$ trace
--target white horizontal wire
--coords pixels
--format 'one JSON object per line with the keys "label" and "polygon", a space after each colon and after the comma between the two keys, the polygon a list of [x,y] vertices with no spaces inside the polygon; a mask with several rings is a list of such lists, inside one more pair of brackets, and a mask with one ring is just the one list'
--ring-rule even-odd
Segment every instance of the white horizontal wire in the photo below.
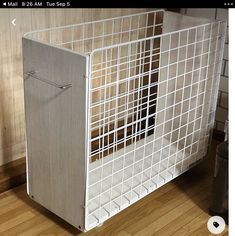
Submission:
{"label": "white horizontal wire", "polygon": [[[193,43],[184,44],[180,46],[174,47],[166,50],[162,50],[157,54],[155,55],[158,55],[169,52],[179,49],[181,49],[187,46],[187,47],[190,46],[195,45],[195,43],[196,42],[191,42]],[[223,35],[219,35],[215,37],[210,37],[202,40],[198,40],[196,43],[198,44],[199,43],[203,43],[207,41],[209,41],[213,39],[215,41],[216,41],[218,37],[219,38],[224,37]],[[98,65],[101,65],[101,67],[103,63],[106,63],[104,62],[101,62],[97,63],[93,63],[92,67],[94,67]],[[138,52],[134,54],[130,54],[133,56],[138,56],[141,54]],[[121,57],[120,55],[120,59],[128,59],[128,56]],[[108,69],[116,66],[115,65],[111,66],[104,69]],[[111,60],[109,61],[112,62],[116,61],[116,59],[115,59]],[[98,70],[94,70],[93,68],[93,73],[97,71],[100,71]],[[158,47],[153,50],[156,51],[154,50],[159,50],[159,49]],[[146,50],[146,52],[150,52],[150,50]],[[152,40],[150,39],[148,40],[146,41],[148,41]],[[138,45],[138,41],[136,44]],[[113,47],[112,50],[114,50]],[[132,44],[134,44],[133,42]],[[148,55],[147,57],[149,57]],[[138,58],[137,60],[139,60]],[[101,68],[100,70],[102,70]]]}
{"label": "white horizontal wire", "polygon": [[161,9],[160,10],[156,10],[150,11],[139,13],[132,14],[121,16],[110,18],[95,21],[85,22],[76,24],[72,24],[63,26],[61,26],[46,28],[29,32],[24,35],[26,38],[26,36],[31,34],[43,32],[47,31],[51,31],[61,29],[70,28],[80,26],[85,26],[91,24],[101,23],[114,20],[121,19],[130,18],[132,17],[145,15],[155,13],[165,12],[165,10]]}
{"label": "white horizontal wire", "polygon": [[[149,155],[148,155],[142,159],[139,160],[134,162],[123,168],[119,169],[111,174],[106,176],[100,180],[97,181],[91,184],[90,183],[88,188],[90,189],[99,183],[103,182],[110,178],[111,176],[115,174],[115,175],[120,173],[133,166],[143,162],[153,155],[158,153],[162,150],[157,150],[159,151],[154,152]],[[181,149],[180,148],[177,152],[183,153],[185,149],[186,149],[190,147],[195,144],[196,144],[201,140],[196,140],[198,141],[193,142],[190,144]],[[135,177],[140,174],[142,174],[147,170],[143,170],[143,171],[137,173],[128,178],[125,179],[125,181],[127,181]],[[147,168],[147,169],[153,167],[158,164],[162,162],[160,161],[164,161],[168,159],[168,157],[167,155],[164,159],[160,160],[154,164],[154,165]],[[176,153],[172,153],[174,154],[169,155],[169,158],[178,154]],[[173,145],[171,144],[165,146],[164,149],[169,147]],[[98,195],[94,197],[88,200],[92,200],[95,199]],[[111,188],[113,188],[120,184],[121,183],[118,183]],[[110,190],[110,189],[105,190],[107,191],[102,192],[102,194]],[[123,155],[119,157],[121,158],[119,159],[123,158],[124,155]],[[192,134],[189,135],[185,137],[186,138]],[[167,168],[162,171],[162,172],[166,170]],[[174,166],[173,164],[171,167]],[[161,173],[160,171],[159,174]],[[143,146],[142,147],[143,149]],[[92,171],[93,173],[93,170]]]}
{"label": "white horizontal wire", "polygon": [[[188,62],[190,60],[196,58],[193,56],[188,58],[180,60],[177,62],[170,63],[169,65],[162,66],[158,68],[152,70],[152,73],[158,72],[159,70],[164,69],[170,66],[176,65],[183,62]],[[218,51],[214,50],[212,51],[206,52],[198,55],[195,57],[200,57],[204,55],[216,53]],[[103,88],[106,88],[107,86],[108,85],[103,85],[96,88],[91,88],[91,91],[98,91]],[[132,76],[129,77],[131,78],[126,77],[126,78],[121,80],[121,82],[124,82],[129,79],[134,79],[139,76],[137,75],[139,74]],[[115,84],[120,83],[120,81],[115,81],[108,84],[110,86],[117,85]],[[142,76],[147,75],[148,75],[148,72],[144,72],[146,73],[141,73]],[[94,78],[91,79],[93,80],[101,77],[102,76],[98,76]],[[112,73],[106,75],[109,75],[116,74],[116,72]],[[123,71],[126,71],[126,69],[123,69]],[[204,66],[203,68],[207,67],[208,66]],[[198,70],[201,68],[196,69]],[[191,72],[195,70],[190,71]],[[171,78],[170,76],[169,80]],[[121,69],[120,71],[122,71]],[[186,73],[188,73],[187,71]]]}
{"label": "white horizontal wire", "polygon": [[[159,100],[163,98],[166,98],[166,96],[171,95],[175,95],[177,91],[178,92],[182,92],[180,91],[184,89],[190,88],[194,85],[203,84],[202,82],[206,81],[210,79],[212,79],[212,77],[201,80],[199,82],[193,83],[189,85],[171,92],[170,92],[166,95],[159,96],[158,99]],[[182,101],[175,103],[170,106],[168,106],[162,109],[162,110],[158,110],[159,112],[165,109],[173,107],[186,101],[194,98],[198,96],[196,95],[195,95],[190,98],[183,99]],[[142,107],[148,103],[146,101],[145,103],[135,106],[131,107],[130,110],[132,110],[136,108],[141,106]],[[125,111],[121,111],[119,112],[115,112],[115,114],[111,115],[110,113],[110,117],[113,117],[118,114],[121,114]],[[97,121],[89,123],[92,125],[96,125],[94,124],[100,123],[100,120]],[[91,115],[91,119],[101,114],[103,113],[98,113],[92,116]],[[119,109],[123,106],[127,106],[124,104],[118,107]],[[111,109],[107,112],[113,112],[114,109]],[[152,94],[150,95],[152,96],[158,93],[157,92]],[[92,108],[96,108],[100,105],[97,105]],[[140,99],[143,100],[147,97],[144,97]],[[154,101],[154,97],[153,99],[149,101],[151,102]],[[137,101],[135,100],[130,103],[134,103]],[[126,96],[124,96],[120,98],[124,98]],[[199,94],[200,96],[203,92]],[[208,91],[210,90],[205,90]],[[93,127],[92,130],[94,129]],[[142,91],[141,89],[140,91]]]}
{"label": "white horizontal wire", "polygon": [[[222,23],[226,23],[226,21],[224,20],[219,21],[210,23],[208,23],[199,25],[188,28],[183,29],[172,32],[165,33],[158,35],[144,38],[136,40],[134,40],[130,42],[126,42],[114,45],[112,45],[101,48],[94,49],[91,53],[91,56],[93,56],[93,54],[100,51],[109,49],[117,47],[125,46],[131,43],[136,43],[145,41],[153,39],[161,38],[165,36],[170,36],[168,35],[176,34],[182,32],[187,32],[187,31],[202,27],[209,26],[215,24]],[[225,37],[224,35],[223,37]]]}
{"label": "white horizontal wire", "polygon": [[[177,120],[175,119],[182,117],[183,115],[187,115],[189,112],[194,111],[194,110],[199,108],[203,106],[201,105],[202,106],[198,106],[198,108],[194,108],[179,115],[174,117],[174,118],[166,120],[168,121],[163,121],[162,123],[160,123],[155,127],[156,129],[162,126],[162,124],[164,124],[164,122],[169,122],[169,121],[173,120]],[[181,129],[188,124],[184,124],[186,125],[182,125],[177,128],[173,129],[172,127],[172,130],[166,133],[165,132],[165,136],[169,134],[172,134],[170,133]],[[134,136],[137,136],[142,134],[147,131],[143,130],[139,130],[141,131],[137,131],[134,135],[129,138],[130,140],[134,138]],[[212,113],[210,112],[206,113],[208,114],[203,114],[199,117],[192,121],[191,122],[199,120],[206,115],[208,115]],[[118,145],[122,144],[123,140],[124,139],[119,139],[121,140],[114,145]],[[104,150],[105,146],[103,147],[97,151],[102,152],[108,149],[108,148]],[[96,153],[94,154],[92,154],[91,157],[92,157],[98,154]],[[154,127],[153,126],[148,129],[149,130],[150,130]],[[109,146],[112,147],[112,145]],[[95,153],[93,152],[92,152],[90,153]],[[129,154],[128,152],[127,154]]]}
{"label": "white horizontal wire", "polygon": [[[108,37],[123,34],[129,33],[134,31],[143,30],[141,29],[145,29],[147,28],[145,27],[141,27],[139,28],[135,28],[137,29],[130,30],[119,32],[112,33],[108,34],[100,34],[102,35],[86,38],[84,38],[76,40],[69,41],[61,43],[55,44],[58,46],[62,46],[67,44],[74,43],[82,41],[82,42],[85,41],[90,41],[90,40],[94,41],[95,39]],[[158,24],[154,25],[151,25],[147,27],[148,28],[153,28],[155,26],[161,26],[164,24]],[[130,40],[129,41],[130,43]]]}

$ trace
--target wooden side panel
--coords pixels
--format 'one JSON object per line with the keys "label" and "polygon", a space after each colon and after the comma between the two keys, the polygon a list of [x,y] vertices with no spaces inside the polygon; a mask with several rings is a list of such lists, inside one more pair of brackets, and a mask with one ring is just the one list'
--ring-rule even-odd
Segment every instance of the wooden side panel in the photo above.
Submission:
{"label": "wooden side panel", "polygon": [[[37,202],[44,206],[76,227],[84,228],[84,213],[85,183],[85,148],[86,86],[86,57],[61,49],[23,38],[24,85],[25,99],[27,146],[28,174],[28,188],[29,194]],[[25,73],[32,70],[36,71],[37,76],[58,83],[71,83],[73,87],[63,90],[57,88],[33,78],[25,75]]]}

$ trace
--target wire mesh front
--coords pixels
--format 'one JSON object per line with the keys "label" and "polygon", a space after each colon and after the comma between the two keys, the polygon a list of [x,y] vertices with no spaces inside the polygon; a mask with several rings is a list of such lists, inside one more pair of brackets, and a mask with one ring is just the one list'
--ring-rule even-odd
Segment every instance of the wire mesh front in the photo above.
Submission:
{"label": "wire mesh front", "polygon": [[[222,54],[222,46],[224,41],[225,27],[225,22],[215,22],[199,26],[160,35],[162,28],[152,27],[150,32],[147,23],[144,38],[139,39],[95,50],[91,53],[91,69],[89,91],[89,118],[88,122],[89,134],[89,149],[87,212],[87,228],[92,228],[162,185],[187,170],[191,165],[205,156],[209,143],[210,131],[213,126]],[[129,38],[132,32],[129,28]]]}

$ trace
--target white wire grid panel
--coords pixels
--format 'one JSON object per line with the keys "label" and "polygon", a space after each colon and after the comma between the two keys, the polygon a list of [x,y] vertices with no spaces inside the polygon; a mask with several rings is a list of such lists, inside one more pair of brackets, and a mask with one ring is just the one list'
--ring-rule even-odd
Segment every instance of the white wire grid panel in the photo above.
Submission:
{"label": "white wire grid panel", "polygon": [[224,22],[215,22],[170,33],[157,35],[154,23],[150,33],[147,20],[144,38],[131,42],[131,22],[129,26],[129,42],[103,48],[94,50],[91,55],[91,69],[89,94],[90,98],[89,111],[89,163],[87,210],[86,226],[88,229],[94,227],[185,171],[194,163],[206,155],[209,142],[210,132],[213,125],[219,78],[220,66],[222,58],[222,49],[224,38],[225,26]]}
{"label": "white wire grid panel", "polygon": [[[131,41],[140,39],[145,37],[146,30],[150,32],[154,28],[159,30],[162,26],[162,18],[165,10],[157,10],[153,11],[145,12],[124,16],[89,22],[71,25],[55,27],[39,30],[32,31],[25,34],[25,37],[29,38],[60,47],[66,48],[77,52],[84,55],[89,55],[94,49],[101,48]],[[153,32],[152,36],[156,34],[156,32]],[[155,19],[155,22],[152,20]]]}
{"label": "white wire grid panel", "polygon": [[89,79],[87,91],[87,110],[88,114],[87,129],[87,163],[85,215],[85,230],[91,229],[184,172],[206,155],[210,136],[210,132],[213,127],[219,82],[219,77],[225,36],[226,22],[222,21],[213,22],[169,32],[164,27],[164,11],[160,10],[86,23],[53,28],[29,33],[27,37],[72,50],[89,57]]}

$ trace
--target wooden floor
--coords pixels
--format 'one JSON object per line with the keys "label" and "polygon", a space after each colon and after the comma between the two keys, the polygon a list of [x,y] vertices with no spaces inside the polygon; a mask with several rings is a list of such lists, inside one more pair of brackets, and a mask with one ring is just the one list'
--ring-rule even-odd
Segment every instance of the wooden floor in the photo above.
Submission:
{"label": "wooden floor", "polygon": [[[152,193],[104,223],[101,227],[93,229],[85,234],[77,230],[52,213],[37,204],[27,197],[25,185],[20,186],[16,188],[0,194],[0,236],[4,235],[8,236],[13,235],[31,236],[36,235],[73,235],[102,236],[107,235],[128,236],[132,235],[139,236],[157,235],[161,236],[168,235],[177,235],[181,236],[188,235],[211,235],[207,229],[207,222],[209,218],[208,209],[210,205],[211,195],[213,163],[216,142],[215,141],[209,156],[210,157],[196,167]],[[226,226],[226,230],[220,235],[228,235],[228,230]]]}

